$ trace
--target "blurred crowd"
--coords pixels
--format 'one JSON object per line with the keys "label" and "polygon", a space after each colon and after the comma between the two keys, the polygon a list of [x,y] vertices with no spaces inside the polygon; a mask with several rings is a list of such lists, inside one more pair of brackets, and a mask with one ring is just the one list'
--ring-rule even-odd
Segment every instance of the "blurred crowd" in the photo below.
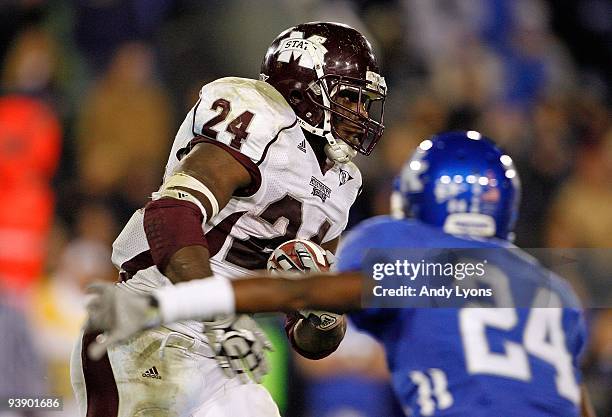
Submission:
{"label": "blurred crowd", "polygon": [[[117,274],[110,261],[110,245],[132,212],[143,205],[159,184],[174,134],[203,84],[221,76],[258,77],[260,63],[270,41],[283,29],[301,21],[326,20],[344,22],[362,31],[373,43],[390,89],[385,111],[386,134],[371,157],[357,159],[364,176],[364,191],[352,211],[350,226],[367,217],[388,213],[391,181],[416,145],[431,134],[448,129],[478,130],[498,141],[517,162],[524,189],[515,243],[524,247],[612,248],[612,127],[609,108],[612,97],[612,3],[601,0],[555,2],[542,0],[270,0],[252,1],[140,0],[73,1],[7,0],[0,2],[0,208],[0,328],[5,336],[0,341],[0,399],[12,394],[51,393],[64,396],[64,415],[73,416],[67,359],[83,319],[83,287],[95,280],[115,280]],[[359,417],[396,415],[392,401],[363,401],[375,395],[390,399],[380,348],[364,335],[351,331],[339,352],[319,364],[292,358],[281,336],[276,339],[278,371],[269,378],[268,385],[287,416]],[[586,380],[600,415],[612,415],[612,309],[589,309],[590,340],[584,362]],[[609,307],[611,299],[592,301],[602,288],[610,293],[610,270],[603,268],[603,282],[578,286],[586,306]],[[270,318],[272,332],[279,326]]]}

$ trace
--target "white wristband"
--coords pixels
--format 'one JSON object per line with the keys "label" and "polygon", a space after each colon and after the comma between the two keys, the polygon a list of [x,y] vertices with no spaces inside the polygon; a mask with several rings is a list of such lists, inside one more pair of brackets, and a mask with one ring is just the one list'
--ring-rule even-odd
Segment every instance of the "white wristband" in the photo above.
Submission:
{"label": "white wristband", "polygon": [[156,289],[153,294],[159,305],[159,309],[163,323],[170,323],[182,320],[194,319],[203,320],[209,320],[218,315],[235,313],[235,301],[234,292],[230,281],[225,278],[212,276],[207,278],[194,280]]}

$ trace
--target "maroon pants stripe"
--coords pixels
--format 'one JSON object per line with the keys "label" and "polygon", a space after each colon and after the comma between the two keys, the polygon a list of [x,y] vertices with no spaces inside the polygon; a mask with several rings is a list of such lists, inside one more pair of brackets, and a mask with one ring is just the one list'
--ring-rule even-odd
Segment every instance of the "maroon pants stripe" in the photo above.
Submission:
{"label": "maroon pants stripe", "polygon": [[98,334],[87,334],[83,336],[81,356],[87,396],[87,412],[86,417],[118,417],[119,395],[109,359],[107,353],[98,361],[94,361],[89,358],[86,352],[89,344],[93,342]]}

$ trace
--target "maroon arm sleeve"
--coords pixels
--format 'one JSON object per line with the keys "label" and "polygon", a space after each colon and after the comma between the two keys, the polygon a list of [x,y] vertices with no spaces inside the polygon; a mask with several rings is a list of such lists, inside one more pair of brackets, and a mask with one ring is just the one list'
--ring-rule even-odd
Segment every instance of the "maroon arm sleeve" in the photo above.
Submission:
{"label": "maroon arm sleeve", "polygon": [[167,266],[173,254],[183,247],[200,245],[208,248],[207,241],[203,233],[202,227],[203,215],[198,207],[192,202],[170,198],[163,198],[148,203],[145,207],[144,222],[144,227],[152,259],[159,270],[163,272]]}

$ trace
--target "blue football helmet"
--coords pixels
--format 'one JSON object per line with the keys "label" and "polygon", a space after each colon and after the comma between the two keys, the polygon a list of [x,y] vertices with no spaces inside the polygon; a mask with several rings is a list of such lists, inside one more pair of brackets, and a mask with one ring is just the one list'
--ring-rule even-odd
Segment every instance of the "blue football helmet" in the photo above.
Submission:
{"label": "blue football helmet", "polygon": [[518,206],[520,198],[520,181],[511,157],[504,153],[489,139],[475,131],[442,133],[422,142],[403,168],[398,181],[394,184],[395,194],[392,198],[392,210],[397,218],[398,212],[438,227],[451,234],[510,239],[518,214]]}

